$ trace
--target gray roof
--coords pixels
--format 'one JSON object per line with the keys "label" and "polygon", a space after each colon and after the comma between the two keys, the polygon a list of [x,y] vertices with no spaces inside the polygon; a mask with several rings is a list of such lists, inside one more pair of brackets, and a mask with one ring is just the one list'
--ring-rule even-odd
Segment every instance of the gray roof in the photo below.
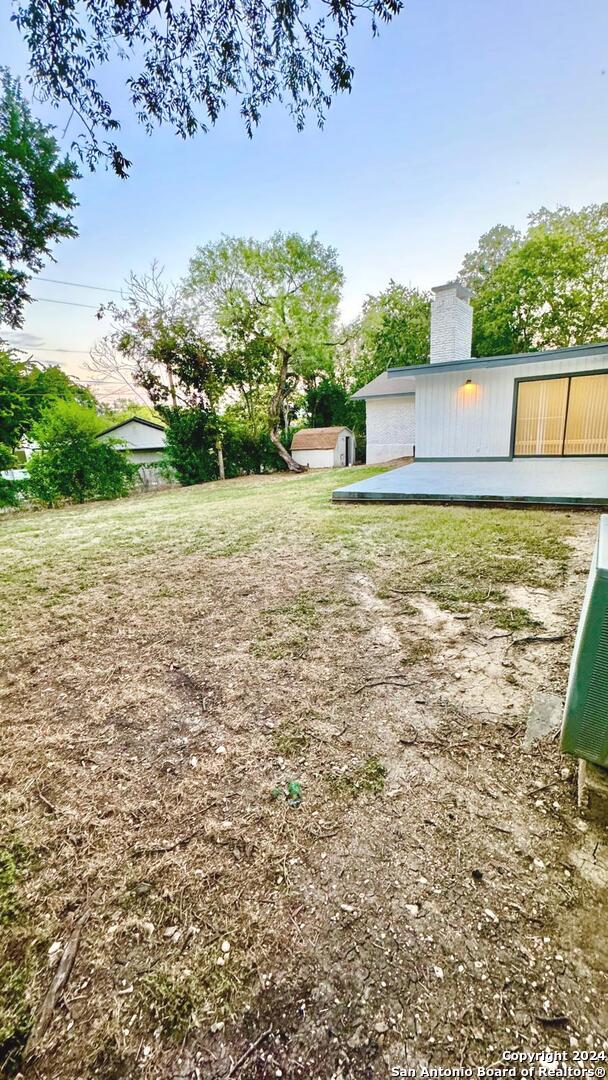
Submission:
{"label": "gray roof", "polygon": [[357,391],[352,396],[353,400],[363,400],[389,396],[413,395],[415,391],[415,378],[405,375],[404,372],[410,370],[407,368],[395,369],[398,374],[389,376],[389,372],[384,372]]}
{"label": "gray roof", "polygon": [[[608,353],[608,342],[590,345],[581,345],[564,348],[525,353],[462,359],[453,361],[429,363],[413,367],[397,367],[388,369],[387,373],[389,386],[400,384],[406,373],[414,372],[418,375],[435,375],[451,371],[508,366],[513,366],[538,362],[548,362],[570,357]],[[396,388],[395,393],[401,393]]]}
{"label": "gray roof", "polygon": [[137,423],[147,427],[161,431],[166,431],[165,425],[159,424],[137,416],[136,414],[124,420],[117,423],[99,432],[96,437],[98,438],[111,432],[115,431],[124,426],[131,423]]}

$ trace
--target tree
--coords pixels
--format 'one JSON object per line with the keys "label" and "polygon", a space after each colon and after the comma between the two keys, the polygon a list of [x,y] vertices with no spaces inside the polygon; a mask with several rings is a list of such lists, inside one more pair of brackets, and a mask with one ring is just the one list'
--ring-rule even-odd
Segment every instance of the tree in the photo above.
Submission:
{"label": "tree", "polygon": [[25,363],[15,358],[14,354],[0,347],[0,448],[12,453],[22,437],[31,425],[33,413],[28,370]]}
{"label": "tree", "polygon": [[391,280],[387,288],[376,296],[369,296],[365,302],[362,316],[354,330],[358,343],[351,367],[354,388],[358,388],[375,378],[389,367],[421,364],[428,361],[430,344],[430,295],[416,288],[401,285]]}
{"label": "tree", "polygon": [[86,407],[95,414],[96,400],[88,389],[75,382],[57,366],[42,368],[33,362],[19,359],[12,351],[0,348],[0,443],[12,452],[18,445],[21,439],[29,433],[32,426],[49,404],[58,399],[76,402]]}
{"label": "tree", "polygon": [[119,451],[114,441],[100,441],[96,437],[100,429],[100,419],[95,412],[74,402],[58,400],[47,408],[32,430],[40,450],[33,454],[28,463],[27,493],[36,500],[50,506],[66,501],[83,502],[88,499],[121,497],[128,493],[133,484],[138,468],[130,462],[124,452]]}
{"label": "tree", "polygon": [[66,157],[60,157],[58,144],[52,134],[52,128],[41,123],[33,117],[16,80],[3,67],[0,71],[0,199],[0,320],[15,328],[22,326],[24,305],[30,300],[27,290],[29,278],[41,269],[46,259],[52,258],[51,245],[57,240],[78,235],[70,212],[77,204],[69,185],[79,175],[76,166]]}
{"label": "tree", "polygon": [[187,288],[200,317],[211,325],[217,342],[236,365],[256,354],[267,365],[273,388],[267,411],[268,433],[278,453],[291,471],[302,471],[280,440],[280,430],[286,402],[301,380],[332,369],[337,313],[343,276],[335,250],[322,245],[314,234],[308,241],[297,234],[276,233],[266,242],[242,238],[226,238],[198,249],[190,264]]}
{"label": "tree", "polygon": [[110,303],[104,308],[114,317],[114,329],[93,352],[92,369],[105,378],[141,386],[155,406],[170,404],[173,408],[200,404],[211,408],[221,395],[225,380],[225,359],[201,333],[192,312],[188,309],[181,289],[165,280],[163,268],[153,261],[149,272],[142,275],[131,274],[126,284],[122,304]]}
{"label": "tree", "polygon": [[477,293],[487,278],[500,264],[506,256],[510,252],[521,242],[521,233],[513,227],[498,224],[480,237],[476,251],[465,254],[458,278],[473,294]]}
{"label": "tree", "polygon": [[576,213],[564,207],[552,212],[542,209],[529,217],[529,227],[521,243],[513,247],[485,280],[474,299],[474,354],[479,355],[496,355],[570,346],[606,340],[608,336],[608,204],[586,207]]}
{"label": "tree", "polygon": [[338,426],[346,426],[354,431],[359,441],[365,437],[365,402],[352,400],[351,391],[333,377],[325,376],[314,385],[308,387],[304,399],[307,421],[311,427]]}
{"label": "tree", "polygon": [[29,48],[31,79],[54,104],[65,103],[81,122],[80,150],[92,168],[105,155],[119,176],[126,176],[130,163],[113,140],[119,123],[96,78],[96,70],[112,62],[124,62],[128,56],[131,68],[125,81],[131,105],[148,132],[166,122],[184,139],[214,124],[232,96],[237,97],[247,133],[251,136],[263,109],[276,100],[285,102],[300,130],[310,110],[321,124],[334,94],[351,89],[354,73],[347,52],[348,36],[360,12],[368,12],[374,35],[380,22],[389,22],[401,9],[403,0],[335,0],[315,17],[314,8],[300,0],[250,0],[190,0],[190,4],[145,2],[138,0],[83,0],[78,4],[61,0],[15,0],[15,20]]}
{"label": "tree", "polygon": [[50,401],[59,399],[69,401],[73,401],[90,409],[98,409],[98,403],[94,395],[88,387],[77,382],[56,365],[50,365],[44,368],[33,364],[30,377],[32,392],[35,398],[34,415],[36,419]]}

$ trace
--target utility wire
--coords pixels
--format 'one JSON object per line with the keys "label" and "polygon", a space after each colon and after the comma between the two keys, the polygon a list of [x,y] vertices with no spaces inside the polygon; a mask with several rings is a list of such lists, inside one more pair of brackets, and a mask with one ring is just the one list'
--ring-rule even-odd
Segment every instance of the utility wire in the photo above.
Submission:
{"label": "utility wire", "polygon": [[88,284],[78,283],[68,281],[64,281],[60,279],[54,279],[43,276],[39,276],[35,279],[37,280],[74,287],[89,289],[97,291],[110,292],[121,295],[121,290],[112,288],[101,287]]}
{"label": "utility wire", "polygon": [[32,297],[33,302],[45,302],[59,304],[61,305],[74,306],[91,309],[97,311],[99,310],[99,306],[69,301],[38,297]]}
{"label": "utility wire", "polygon": [[20,346],[15,344],[9,343],[13,349],[14,348],[24,352],[30,352],[34,353],[40,351],[49,351],[57,353],[89,355],[91,349],[71,349],[59,347],[29,346]]}

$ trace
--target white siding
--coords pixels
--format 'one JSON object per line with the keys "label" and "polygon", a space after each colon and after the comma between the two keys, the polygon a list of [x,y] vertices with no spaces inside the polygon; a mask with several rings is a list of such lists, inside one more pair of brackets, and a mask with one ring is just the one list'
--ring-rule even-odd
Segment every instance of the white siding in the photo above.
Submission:
{"label": "white siding", "polygon": [[130,419],[113,430],[98,436],[104,441],[114,439],[126,444],[128,448],[137,449],[150,449],[155,448],[164,449],[166,440],[165,431]]}
{"label": "white siding", "polygon": [[375,464],[413,455],[416,438],[416,399],[413,395],[372,399],[366,400],[366,463]]}
{"label": "white siding", "polygon": [[146,465],[158,463],[163,457],[163,450],[146,450],[128,449],[127,447],[126,452],[130,461],[138,465]]}
{"label": "white siding", "polygon": [[[345,466],[349,464],[353,464],[355,460],[356,442],[353,432],[345,428],[339,435],[337,440],[333,462],[335,466]],[[346,437],[350,438],[350,453],[348,462],[346,459]]]}
{"label": "white siding", "polygon": [[334,465],[334,449],[302,449],[292,451],[292,455],[295,461],[310,468],[332,468]]}
{"label": "white siding", "polygon": [[[491,369],[487,367],[426,375],[417,378],[416,387],[417,438],[416,453],[417,458],[440,458],[509,457],[511,452],[511,436],[515,379],[533,376],[546,376],[608,368],[608,354],[566,357],[547,362],[533,362]],[[466,390],[464,386],[466,379],[471,379],[473,388]]]}

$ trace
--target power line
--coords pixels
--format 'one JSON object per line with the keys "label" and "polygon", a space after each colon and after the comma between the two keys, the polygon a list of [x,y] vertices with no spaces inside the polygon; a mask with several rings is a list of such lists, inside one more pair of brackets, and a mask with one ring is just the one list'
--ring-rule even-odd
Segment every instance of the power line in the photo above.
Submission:
{"label": "power line", "polygon": [[100,306],[68,301],[49,298],[33,297],[33,302],[45,302],[71,306],[78,306],[78,307],[91,309],[97,311],[98,311]]}
{"label": "power line", "polygon": [[121,290],[112,288],[101,287],[88,284],[78,283],[56,279],[48,278],[40,275],[36,280],[40,280],[42,281],[74,287],[89,289],[97,291],[110,292],[122,295]]}
{"label": "power line", "polygon": [[71,349],[59,347],[29,346],[12,344],[12,347],[24,352],[50,351],[56,353],[89,355],[91,349]]}

